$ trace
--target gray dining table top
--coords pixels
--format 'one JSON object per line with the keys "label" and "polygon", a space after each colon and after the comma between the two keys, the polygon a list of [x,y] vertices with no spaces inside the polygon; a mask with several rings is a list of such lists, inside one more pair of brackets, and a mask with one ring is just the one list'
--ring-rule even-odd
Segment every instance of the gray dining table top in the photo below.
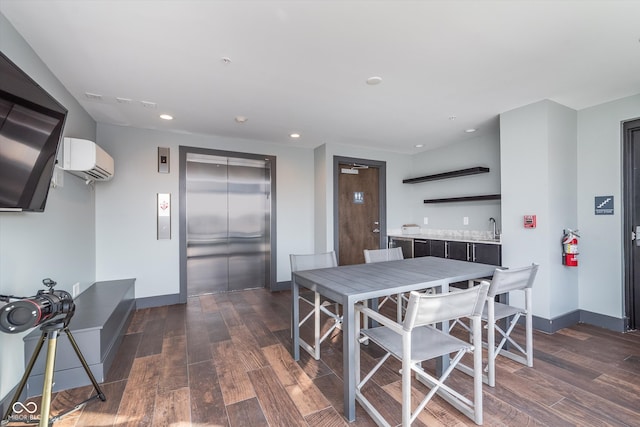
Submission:
{"label": "gray dining table top", "polygon": [[355,298],[366,299],[395,294],[406,291],[432,287],[437,287],[451,283],[492,276],[496,266],[432,257],[416,258],[367,264],[360,264],[313,270],[299,271],[293,274],[298,285],[317,291],[323,295],[338,301]]}

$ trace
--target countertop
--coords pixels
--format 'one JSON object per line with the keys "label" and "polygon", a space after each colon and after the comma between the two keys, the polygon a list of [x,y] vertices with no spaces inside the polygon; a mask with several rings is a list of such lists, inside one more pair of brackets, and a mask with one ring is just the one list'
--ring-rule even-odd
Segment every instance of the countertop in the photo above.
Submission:
{"label": "countertop", "polygon": [[434,235],[436,234],[406,234],[391,232],[386,235],[389,237],[397,237],[409,239],[425,239],[432,240],[455,241],[471,243],[496,244],[499,245],[501,244],[501,239],[487,239],[482,237],[464,236],[457,236],[454,234]]}

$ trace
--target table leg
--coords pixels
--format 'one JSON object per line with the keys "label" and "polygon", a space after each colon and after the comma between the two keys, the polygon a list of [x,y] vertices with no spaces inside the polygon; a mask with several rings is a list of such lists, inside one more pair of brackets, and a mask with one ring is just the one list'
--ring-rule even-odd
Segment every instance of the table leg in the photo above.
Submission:
{"label": "table leg", "polygon": [[296,282],[294,278],[292,278],[292,286],[291,284],[292,294],[291,326],[292,336],[292,344],[291,353],[294,360],[298,361],[300,357],[299,334],[299,305],[298,301],[299,297],[299,287]]}
{"label": "table leg", "polygon": [[344,412],[347,421],[351,422],[355,420],[355,383],[356,379],[355,368],[355,347],[356,343],[355,330],[355,301],[343,301],[343,327],[342,331],[343,335],[343,372]]}

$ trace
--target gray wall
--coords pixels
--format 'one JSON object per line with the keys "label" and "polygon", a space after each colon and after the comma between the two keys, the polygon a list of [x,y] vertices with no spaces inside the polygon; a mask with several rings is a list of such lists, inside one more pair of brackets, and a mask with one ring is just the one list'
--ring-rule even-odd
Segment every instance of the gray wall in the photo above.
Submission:
{"label": "gray wall", "polygon": [[[276,156],[277,174],[277,281],[290,280],[289,253],[309,252],[313,238],[313,154],[311,150],[282,145],[209,136],[189,135],[98,124],[98,143],[114,158],[116,169],[114,179],[96,188],[96,276],[100,281],[128,277],[136,277],[136,298],[175,294],[179,292],[178,190],[179,186],[178,161],[178,147],[181,145]],[[171,218],[172,240],[156,240],[156,196],[158,192],[172,194]],[[157,169],[157,150],[158,146],[170,148],[171,163],[169,174],[158,174]]]}
{"label": "gray wall", "polygon": [[333,160],[334,156],[358,158],[386,162],[387,186],[387,229],[398,228],[412,218],[408,185],[402,185],[402,179],[406,178],[406,174],[411,168],[411,156],[384,151],[365,149],[348,145],[326,144],[315,149],[316,199],[314,210],[316,216],[315,251],[334,250],[334,221]]}
{"label": "gray wall", "polygon": [[[49,276],[58,282],[57,288],[71,292],[74,283],[79,282],[83,290],[95,280],[95,237],[94,192],[79,179],[63,172],[63,186],[50,190],[44,213],[0,213],[0,294],[11,294],[29,297],[44,287],[40,281]],[[0,50],[69,110],[63,135],[95,139],[96,124],[42,62],[1,13],[0,16]],[[18,382],[24,370],[23,334],[9,335],[0,333],[0,399],[8,393]]]}
{"label": "gray wall", "polygon": [[[579,263],[579,299],[581,308],[593,312],[621,318],[624,314],[624,293],[622,237],[629,238],[630,232],[623,232],[622,197],[622,145],[621,122],[640,117],[640,94],[585,109],[578,112],[578,199],[577,203],[579,228],[581,232]],[[594,215],[594,197],[614,195],[614,215]]]}
{"label": "gray wall", "polygon": [[[467,230],[493,230],[492,226],[488,221],[490,217],[495,218],[500,226],[501,220],[500,201],[481,201],[429,204],[423,204],[424,199],[456,197],[490,194],[500,194],[500,141],[499,130],[496,122],[495,126],[482,130],[482,135],[470,138],[453,145],[425,152],[412,156],[412,166],[410,171],[405,174],[404,178],[409,178],[478,166],[489,167],[490,173],[414,184],[404,184],[410,189],[410,211],[414,215],[407,220],[427,229]],[[468,217],[469,221],[468,225],[463,225],[463,217]],[[424,224],[424,217],[428,217],[428,225]]]}
{"label": "gray wall", "polygon": [[[577,228],[576,197],[576,112],[551,101],[543,101],[501,114],[501,150],[502,179],[503,266],[522,266],[535,262],[540,264],[534,290],[534,314],[548,320],[578,309],[577,269],[562,266],[560,242],[564,228]],[[523,215],[537,214],[537,228],[525,229],[523,225]]]}
{"label": "gray wall", "polygon": [[[503,245],[505,265],[516,265],[538,260],[547,264],[541,266],[534,294],[534,313],[547,319],[554,319],[579,309],[584,320],[585,313],[589,319],[608,327],[619,328],[624,324],[623,238],[629,238],[630,233],[623,230],[622,199],[622,122],[640,117],[640,94],[578,111],[574,111],[551,101],[544,101],[501,114],[501,127]],[[579,268],[562,267],[560,239],[563,228],[579,228],[581,237],[579,244]],[[614,195],[614,215],[594,215],[594,197]],[[523,230],[520,216],[529,213],[538,213],[538,230]]]}

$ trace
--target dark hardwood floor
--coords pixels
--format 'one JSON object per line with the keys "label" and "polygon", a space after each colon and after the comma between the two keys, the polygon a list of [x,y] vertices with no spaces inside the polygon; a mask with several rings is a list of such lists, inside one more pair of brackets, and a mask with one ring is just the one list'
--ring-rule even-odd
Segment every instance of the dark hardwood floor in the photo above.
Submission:
{"label": "dark hardwood floor", "polygon": [[[270,293],[263,289],[191,298],[187,304],[136,311],[103,387],[107,402],[96,401],[56,422],[56,426],[338,426],[346,424],[342,415],[342,364],[341,337],[339,332],[322,348],[322,361],[315,361],[304,352],[297,364],[290,356],[290,292]],[[640,332],[621,334],[586,325],[577,325],[550,335],[535,332],[534,338],[535,360],[532,369],[499,357],[496,388],[484,387],[484,426],[640,426]],[[400,378],[397,363],[377,373],[365,392],[380,405],[384,414],[399,422]],[[442,426],[475,425],[437,397],[422,413],[415,425]],[[52,415],[70,408],[93,393],[93,388],[88,386],[57,393],[52,400]],[[371,346],[363,352],[363,365],[370,366],[382,353]],[[374,426],[370,417],[358,406],[356,426]],[[451,380],[464,388],[470,377],[456,371]],[[424,391],[418,383],[415,393]]]}

